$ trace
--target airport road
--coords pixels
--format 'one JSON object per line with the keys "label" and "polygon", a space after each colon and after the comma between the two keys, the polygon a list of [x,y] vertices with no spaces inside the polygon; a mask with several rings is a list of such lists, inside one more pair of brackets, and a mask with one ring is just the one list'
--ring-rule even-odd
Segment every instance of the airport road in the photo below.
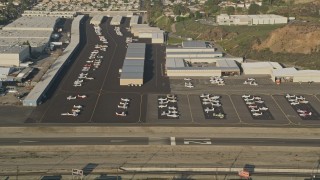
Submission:
{"label": "airport road", "polygon": [[57,145],[121,145],[160,145],[158,144],[167,145],[212,145],[235,146],[283,146],[306,147],[318,147],[320,143],[320,139],[282,139],[260,138],[210,138],[178,137],[180,138],[170,137],[151,138],[145,137],[78,137],[72,138],[67,138],[0,138],[0,146],[34,146]]}

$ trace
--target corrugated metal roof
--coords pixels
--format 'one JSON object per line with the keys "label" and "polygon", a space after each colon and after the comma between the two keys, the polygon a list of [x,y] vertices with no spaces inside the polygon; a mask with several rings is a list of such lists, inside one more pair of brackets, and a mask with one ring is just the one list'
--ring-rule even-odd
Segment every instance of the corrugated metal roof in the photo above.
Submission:
{"label": "corrugated metal roof", "polygon": [[144,64],[144,60],[130,59],[125,59],[123,65],[124,66],[143,66]]}
{"label": "corrugated metal roof", "polygon": [[182,44],[183,47],[186,48],[205,48],[206,46],[206,45],[205,41],[183,41]]}
{"label": "corrugated metal roof", "polygon": [[143,73],[139,73],[127,72],[123,72],[122,74],[121,72],[120,79],[143,79]]}
{"label": "corrugated metal roof", "polygon": [[281,69],[283,68],[279,63],[275,62],[252,62],[248,63],[248,62],[246,63],[242,63],[242,68],[264,68],[277,69]]}
{"label": "corrugated metal roof", "polygon": [[279,77],[288,76],[293,76],[293,73],[294,75],[297,71],[298,70],[293,67],[290,68],[274,69],[272,71],[273,76]]}
{"label": "corrugated metal roof", "polygon": [[233,60],[217,60],[216,63],[218,67],[224,67],[235,68],[239,68],[235,61]]}
{"label": "corrugated metal roof", "polygon": [[128,49],[133,48],[141,48],[145,49],[146,48],[146,44],[144,43],[129,43],[128,45]]}
{"label": "corrugated metal roof", "polygon": [[123,66],[122,68],[122,72],[125,73],[129,73],[134,72],[143,73],[144,71],[144,66]]}
{"label": "corrugated metal roof", "polygon": [[175,59],[175,66],[178,67],[185,67],[185,64],[183,59],[179,58]]}
{"label": "corrugated metal roof", "polygon": [[145,53],[142,52],[138,53],[130,53],[130,52],[126,54],[126,58],[129,59],[145,59]]}
{"label": "corrugated metal roof", "polygon": [[13,69],[14,68],[8,67],[0,67],[0,75],[9,75],[10,73]]}

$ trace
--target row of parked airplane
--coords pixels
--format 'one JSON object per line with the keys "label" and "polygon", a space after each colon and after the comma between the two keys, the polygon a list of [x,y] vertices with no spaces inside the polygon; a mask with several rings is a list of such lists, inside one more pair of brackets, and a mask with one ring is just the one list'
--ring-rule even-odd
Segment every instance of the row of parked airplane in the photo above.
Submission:
{"label": "row of parked airplane", "polygon": [[308,101],[302,96],[299,96],[287,94],[285,96],[287,100],[288,100],[291,105],[295,106],[296,105],[303,104],[307,104],[310,102]]}
{"label": "row of parked airplane", "polygon": [[258,86],[258,84],[255,79],[256,78],[247,78],[249,79],[245,80],[243,84],[253,85],[254,86]]}
{"label": "row of parked airplane", "polygon": [[213,76],[211,77],[210,78],[210,83],[213,84],[221,85],[225,85],[225,83],[224,79],[218,76]]}
{"label": "row of parked airplane", "polygon": [[[163,110],[161,114],[161,116],[165,116],[174,118],[178,118],[180,116],[177,105],[178,100],[176,95],[172,94],[168,94],[164,97],[162,97],[158,98],[158,108],[159,108]],[[170,105],[167,104],[171,103],[170,104]],[[173,104],[175,105],[172,105]]]}
{"label": "row of parked airplane", "polygon": [[115,30],[117,35],[122,36],[123,36],[123,35],[120,30],[120,27],[115,27],[114,30]]}
{"label": "row of parked airplane", "polygon": [[[204,112],[208,114],[211,113],[213,117],[217,117],[221,119],[225,117],[225,114],[221,112],[218,111],[220,111],[218,107],[220,107],[222,106],[221,101],[221,96],[214,95],[205,93],[200,95],[201,103],[207,108],[204,108]],[[206,105],[210,105],[212,107],[210,107]],[[216,112],[217,111],[219,112]]]}
{"label": "row of parked airplane", "polygon": [[124,117],[128,115],[126,114],[128,114],[126,110],[127,110],[130,102],[130,99],[128,98],[121,98],[118,107],[117,105],[118,109],[122,109],[122,111],[117,111],[114,113],[118,116],[122,116]]}
{"label": "row of parked airplane", "polygon": [[81,95],[79,94],[74,96],[70,95],[67,97],[67,100],[74,100],[80,98],[78,99],[83,99],[87,97],[86,95]]}
{"label": "row of parked airplane", "polygon": [[242,97],[253,116],[257,117],[258,116],[262,116],[264,111],[267,111],[268,109],[268,107],[264,106],[263,105],[264,102],[261,97],[257,96],[249,95],[242,95]]}
{"label": "row of parked airplane", "polygon": [[71,116],[75,117],[78,116],[81,111],[83,106],[81,105],[73,105],[73,108],[71,110],[71,114],[70,112],[62,113],[60,114],[63,116]]}

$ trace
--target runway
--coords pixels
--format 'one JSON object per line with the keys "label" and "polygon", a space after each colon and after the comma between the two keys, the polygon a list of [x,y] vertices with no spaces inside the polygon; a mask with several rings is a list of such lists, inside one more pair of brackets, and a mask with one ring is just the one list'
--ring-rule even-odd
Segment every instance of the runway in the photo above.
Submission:
{"label": "runway", "polygon": [[172,137],[160,137],[156,138],[142,137],[77,137],[73,138],[0,138],[0,146],[35,146],[58,145],[120,145],[169,145],[173,146],[180,145],[184,146],[193,145],[202,145],[221,146],[219,145],[228,146],[284,146],[307,147],[318,147],[320,143],[320,139],[289,139],[267,138],[206,138],[178,137],[180,138]]}

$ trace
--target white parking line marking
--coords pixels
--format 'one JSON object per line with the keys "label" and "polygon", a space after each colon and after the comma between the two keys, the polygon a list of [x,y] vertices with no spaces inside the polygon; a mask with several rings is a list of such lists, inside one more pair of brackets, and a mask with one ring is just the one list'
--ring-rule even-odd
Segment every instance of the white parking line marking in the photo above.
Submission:
{"label": "white parking line marking", "polygon": [[170,143],[171,141],[170,145],[175,146],[176,144],[175,137],[170,137]]}

